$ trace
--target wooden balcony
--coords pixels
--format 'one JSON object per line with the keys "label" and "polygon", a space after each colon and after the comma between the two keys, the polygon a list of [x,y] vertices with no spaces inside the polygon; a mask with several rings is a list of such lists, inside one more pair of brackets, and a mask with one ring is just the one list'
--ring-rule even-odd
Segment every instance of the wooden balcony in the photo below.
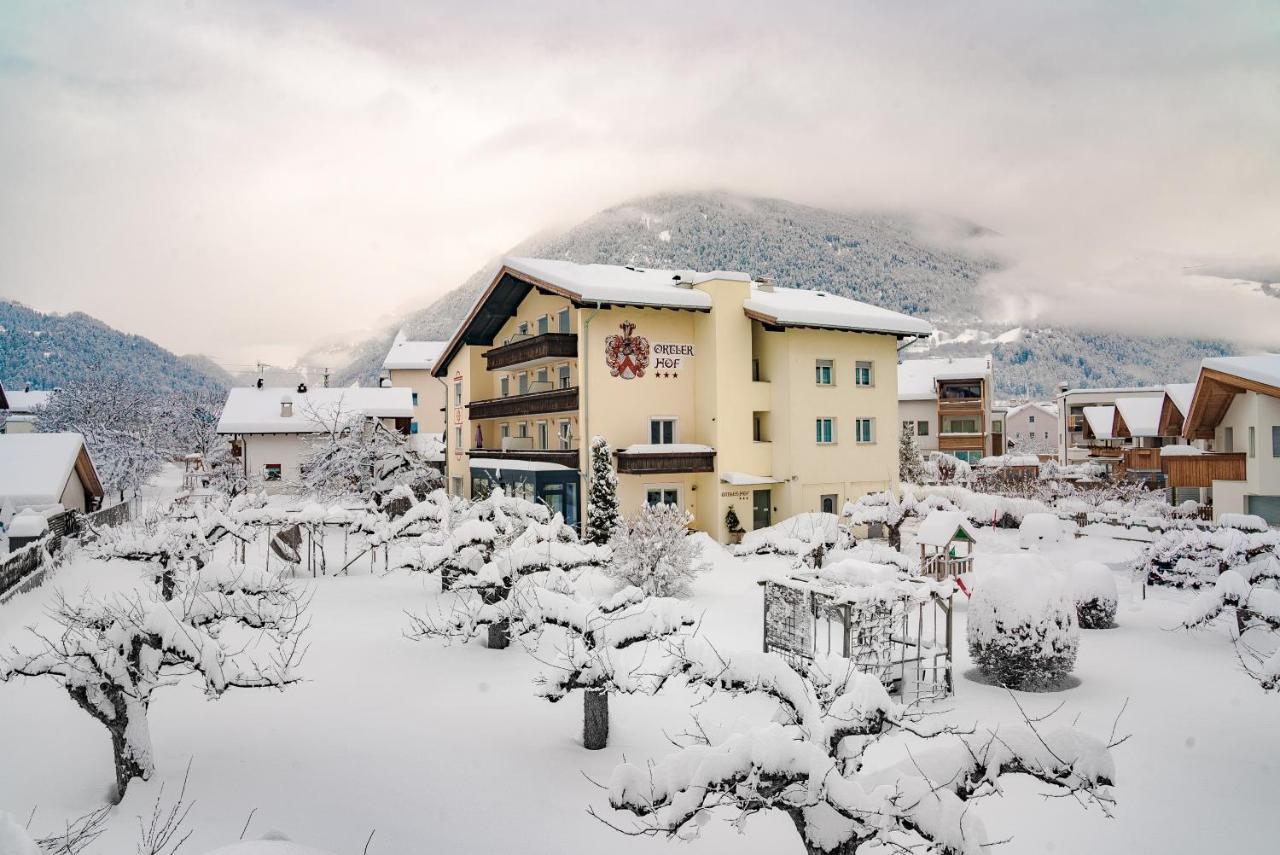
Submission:
{"label": "wooden balcony", "polygon": [[958,415],[981,414],[985,413],[986,408],[984,399],[967,399],[945,400],[939,399],[937,408],[939,415]]}
{"label": "wooden balcony", "polygon": [[1120,447],[1100,446],[1089,447],[1089,456],[1093,458],[1123,459],[1125,456],[1126,449]]}
{"label": "wooden balcony", "polygon": [[1161,466],[1167,477],[1167,486],[1175,488],[1180,487],[1211,487],[1214,480],[1231,481],[1242,481],[1246,479],[1246,455],[1242,452],[1234,453],[1208,453],[1200,455],[1167,455],[1162,457]]}
{"label": "wooden balcony", "polygon": [[484,352],[488,370],[510,369],[510,368],[554,360],[576,358],[578,354],[577,343],[577,335],[572,333],[544,333],[539,335],[522,338]]}
{"label": "wooden balcony", "polygon": [[485,419],[517,417],[573,411],[579,408],[579,391],[578,386],[506,397],[474,401],[467,405],[471,419],[476,420]]}
{"label": "wooden balcony", "polygon": [[656,451],[634,452],[624,450],[616,453],[617,461],[617,470],[619,474],[681,474],[713,472],[716,452],[712,450],[698,451]]}
{"label": "wooden balcony", "polygon": [[1161,450],[1157,448],[1129,448],[1124,450],[1125,469],[1130,472],[1135,471],[1156,472],[1161,470]]}
{"label": "wooden balcony", "polygon": [[938,450],[946,452],[961,450],[972,450],[983,451],[985,447],[985,435],[981,433],[939,433],[938,438]]}
{"label": "wooden balcony", "polygon": [[471,449],[466,452],[473,459],[489,459],[501,461],[520,461],[557,464],[576,470],[579,464],[579,449],[564,450],[507,448],[507,450],[495,449]]}

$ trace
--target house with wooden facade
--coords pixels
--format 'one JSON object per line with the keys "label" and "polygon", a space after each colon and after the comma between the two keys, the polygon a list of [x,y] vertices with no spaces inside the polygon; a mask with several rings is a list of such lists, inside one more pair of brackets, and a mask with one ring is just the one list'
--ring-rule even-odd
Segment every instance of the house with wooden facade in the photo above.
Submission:
{"label": "house with wooden facade", "polygon": [[994,405],[994,378],[991,357],[906,359],[898,367],[898,421],[915,429],[918,444],[923,452],[940,451],[953,455],[972,464],[984,457],[1005,454],[1003,410],[997,411]]}
{"label": "house with wooden facade", "polygon": [[[1123,435],[1117,435],[1117,402],[1129,399],[1161,400],[1164,394],[1163,387],[1089,388],[1066,389],[1064,384],[1055,399],[1058,412],[1057,456],[1060,463],[1069,464],[1089,461],[1111,466],[1124,458],[1125,449],[1143,446],[1141,439],[1132,435],[1132,429],[1125,420]],[[1145,416],[1136,415],[1149,409],[1150,404],[1127,406],[1135,422],[1145,422]],[[1146,428],[1145,423],[1139,425],[1140,432]]]}
{"label": "house with wooden facade", "polygon": [[1215,520],[1227,512],[1259,515],[1273,525],[1280,524],[1280,355],[1209,358],[1202,362],[1182,431],[1187,439],[1211,442],[1214,451],[1166,459],[1170,487],[1208,489],[1211,493]]}
{"label": "house with wooden facade", "polygon": [[471,309],[432,371],[447,383],[447,475],[450,492],[467,498],[482,495],[495,486],[546,503],[572,524],[583,522],[590,439],[601,435],[613,450],[622,512],[630,515],[646,504],[676,504],[692,514],[692,526],[724,541],[730,536],[725,520],[730,507],[747,531],[806,510],[837,513],[847,499],[897,485],[897,349],[901,341],[931,334],[926,321],[823,292],[785,288],[740,272],[665,270],[509,257]]}

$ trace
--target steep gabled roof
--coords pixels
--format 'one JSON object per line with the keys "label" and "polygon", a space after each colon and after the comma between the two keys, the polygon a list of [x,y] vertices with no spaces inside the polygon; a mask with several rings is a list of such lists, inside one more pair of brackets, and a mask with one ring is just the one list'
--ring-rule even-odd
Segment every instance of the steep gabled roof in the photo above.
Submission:
{"label": "steep gabled roof", "polygon": [[1189,438],[1212,438],[1215,429],[1225,415],[1235,395],[1251,391],[1260,394],[1280,398],[1280,354],[1265,354],[1256,356],[1208,358],[1202,362],[1193,398],[1185,419],[1183,435]]}
{"label": "steep gabled roof", "polygon": [[1108,405],[1106,406],[1089,406],[1083,407],[1083,413],[1088,431],[1097,439],[1105,440],[1114,438],[1113,431],[1116,407]]}
{"label": "steep gabled roof", "polygon": [[[247,388],[240,387],[230,391],[217,427],[218,434],[298,434],[323,432],[333,420],[350,416],[373,418],[409,418],[413,417],[412,390],[406,387],[362,387],[310,389],[304,392],[279,387]],[[282,416],[282,405],[286,401],[290,404],[291,416]]]}
{"label": "steep gabled roof", "polygon": [[0,434],[0,499],[8,500],[16,507],[57,504],[60,500],[72,471],[77,473],[86,492],[91,496],[102,497],[103,490],[81,434],[70,432]]}
{"label": "steep gabled roof", "polygon": [[402,331],[395,338],[383,363],[382,368],[390,370],[431,370],[447,345],[448,341],[420,340],[409,340]]}
{"label": "steep gabled roof", "polygon": [[1112,431],[1113,437],[1154,437],[1161,436],[1159,430],[1161,408],[1164,400],[1163,396],[1157,396],[1137,398],[1121,398],[1116,400]]}

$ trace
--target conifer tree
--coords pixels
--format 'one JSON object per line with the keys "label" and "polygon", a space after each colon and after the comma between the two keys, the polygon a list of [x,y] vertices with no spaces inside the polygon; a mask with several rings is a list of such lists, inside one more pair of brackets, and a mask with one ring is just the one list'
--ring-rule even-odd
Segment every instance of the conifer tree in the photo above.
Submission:
{"label": "conifer tree", "polygon": [[904,422],[902,428],[900,436],[899,459],[899,476],[902,483],[921,484],[924,478],[924,467],[922,454],[916,441],[914,425],[910,422]]}
{"label": "conifer tree", "polygon": [[598,435],[591,440],[591,482],[589,488],[585,540],[596,545],[607,545],[621,524],[617,490],[617,478],[612,466],[611,451],[605,439]]}

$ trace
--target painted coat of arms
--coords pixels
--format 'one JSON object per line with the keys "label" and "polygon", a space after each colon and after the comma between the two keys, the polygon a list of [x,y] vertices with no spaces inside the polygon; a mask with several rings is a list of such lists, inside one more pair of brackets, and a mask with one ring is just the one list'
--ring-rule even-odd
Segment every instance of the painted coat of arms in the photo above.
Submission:
{"label": "painted coat of arms", "polygon": [[626,379],[632,379],[644,376],[650,357],[650,345],[647,338],[633,335],[636,325],[628,320],[619,325],[623,335],[614,334],[607,337],[605,342],[606,362],[610,370],[611,376]]}

